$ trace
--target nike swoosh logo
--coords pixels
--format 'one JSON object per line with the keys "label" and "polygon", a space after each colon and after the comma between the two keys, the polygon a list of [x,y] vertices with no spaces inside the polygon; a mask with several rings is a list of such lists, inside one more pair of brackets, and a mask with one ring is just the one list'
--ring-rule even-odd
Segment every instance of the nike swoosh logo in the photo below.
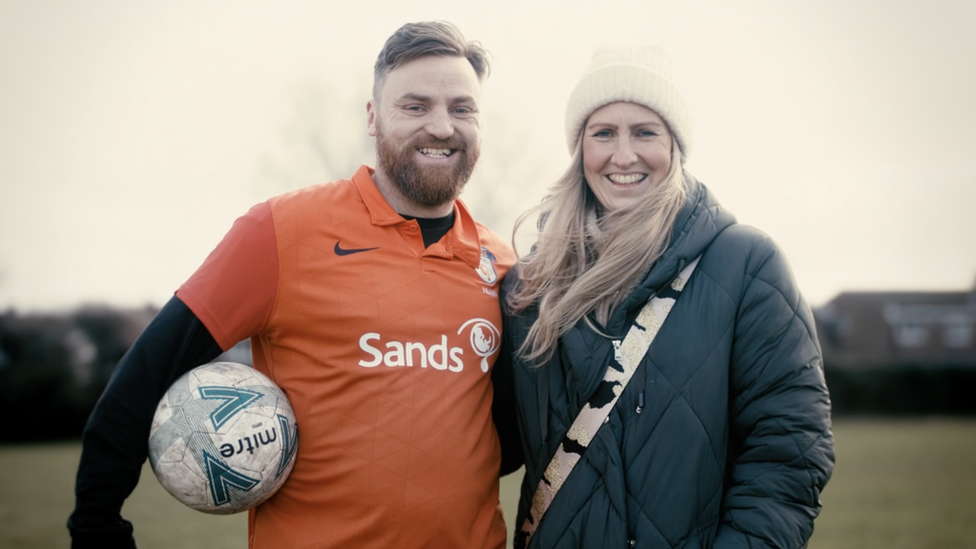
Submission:
{"label": "nike swoosh logo", "polygon": [[334,252],[339,256],[343,256],[350,255],[358,253],[370,251],[378,249],[378,247],[367,248],[363,248],[345,249],[341,248],[339,241],[337,241],[334,248]]}

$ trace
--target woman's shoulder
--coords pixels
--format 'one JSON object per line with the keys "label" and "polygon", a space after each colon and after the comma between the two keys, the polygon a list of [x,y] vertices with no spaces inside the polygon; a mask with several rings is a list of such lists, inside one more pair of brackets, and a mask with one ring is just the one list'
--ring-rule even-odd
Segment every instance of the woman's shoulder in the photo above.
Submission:
{"label": "woman's shoulder", "polygon": [[516,261],[506,273],[501,284],[501,288],[503,292],[511,293],[517,288],[520,282],[520,263]]}
{"label": "woman's shoulder", "polygon": [[717,236],[703,256],[699,268],[708,273],[710,278],[723,286],[734,295],[738,295],[758,281],[765,285],[775,287],[779,292],[790,294],[795,293],[795,283],[791,267],[784,253],[771,236],[756,227],[740,224],[734,224],[726,228]]}
{"label": "woman's shoulder", "polygon": [[705,255],[720,256],[727,261],[735,257],[745,260],[758,260],[767,258],[781,253],[780,249],[772,237],[760,229],[753,226],[737,223],[728,226],[717,235],[708,248]]}
{"label": "woman's shoulder", "polygon": [[517,261],[505,274],[499,288],[499,298],[503,315],[510,316],[524,316],[525,310],[518,315],[512,310],[511,296],[517,292],[521,284],[521,264]]}

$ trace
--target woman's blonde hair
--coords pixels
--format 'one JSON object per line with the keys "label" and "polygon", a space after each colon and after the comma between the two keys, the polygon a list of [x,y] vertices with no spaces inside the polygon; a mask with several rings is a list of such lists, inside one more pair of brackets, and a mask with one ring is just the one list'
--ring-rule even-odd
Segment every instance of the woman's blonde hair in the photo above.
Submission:
{"label": "woman's blonde hair", "polygon": [[507,298],[508,306],[517,314],[537,303],[538,315],[517,353],[524,359],[540,364],[552,358],[559,337],[583,318],[599,333],[604,333],[592,320],[604,326],[613,311],[639,282],[668,245],[675,219],[685,200],[683,157],[676,140],[672,139],[671,166],[666,178],[632,207],[605,212],[583,177],[582,134],[577,142],[570,166],[537,206],[522,214],[515,223],[516,234],[525,221],[537,215],[538,238],[532,252],[518,261],[520,284]]}

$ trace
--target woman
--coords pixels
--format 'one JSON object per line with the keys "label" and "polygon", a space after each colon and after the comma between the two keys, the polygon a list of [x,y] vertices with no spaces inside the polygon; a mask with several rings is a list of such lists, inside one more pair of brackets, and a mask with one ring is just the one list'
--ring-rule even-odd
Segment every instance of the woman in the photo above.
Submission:
{"label": "woman", "polygon": [[[537,243],[504,282],[505,352],[509,353],[526,470],[516,524],[516,544],[542,548],[804,547],[820,509],[819,496],[832,471],[834,460],[829,401],[812,314],[796,287],[784,257],[767,235],[739,224],[682,165],[691,145],[688,109],[670,76],[667,60],[658,49],[599,49],[570,97],[566,115],[567,139],[574,160],[535,211],[539,216]],[[635,355],[626,335],[631,327],[654,341],[646,351]],[[609,409],[594,430],[572,427],[580,414],[593,414]],[[607,372],[633,372],[625,382],[603,380]],[[640,312],[653,297],[657,314]]]}

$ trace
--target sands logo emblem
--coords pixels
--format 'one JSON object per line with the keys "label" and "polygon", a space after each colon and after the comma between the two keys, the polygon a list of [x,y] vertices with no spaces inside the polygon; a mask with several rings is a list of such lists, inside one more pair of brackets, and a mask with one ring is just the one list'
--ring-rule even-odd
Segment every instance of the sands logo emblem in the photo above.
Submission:
{"label": "sands logo emblem", "polygon": [[467,321],[459,328],[458,332],[459,336],[465,329],[470,327],[469,338],[471,347],[475,354],[481,357],[481,368],[483,372],[487,373],[489,368],[488,357],[494,354],[500,348],[500,331],[489,320],[478,318]]}

